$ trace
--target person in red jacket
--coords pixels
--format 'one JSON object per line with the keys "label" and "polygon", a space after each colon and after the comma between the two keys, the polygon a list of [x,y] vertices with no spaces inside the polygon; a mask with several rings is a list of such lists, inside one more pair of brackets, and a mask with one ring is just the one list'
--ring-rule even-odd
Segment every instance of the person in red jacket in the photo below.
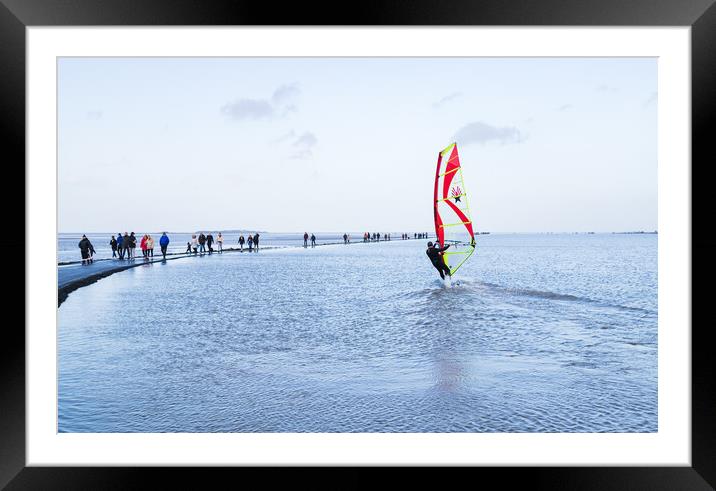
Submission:
{"label": "person in red jacket", "polygon": [[141,240],[140,243],[140,247],[142,251],[143,257],[147,258],[147,235],[144,235]]}

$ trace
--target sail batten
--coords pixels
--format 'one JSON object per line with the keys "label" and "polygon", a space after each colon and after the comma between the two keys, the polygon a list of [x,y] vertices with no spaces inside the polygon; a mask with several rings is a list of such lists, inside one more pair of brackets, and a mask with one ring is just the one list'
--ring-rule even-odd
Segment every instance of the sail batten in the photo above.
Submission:
{"label": "sail batten", "polygon": [[438,156],[434,187],[434,217],[437,240],[441,245],[451,244],[450,249],[443,254],[443,259],[453,275],[474,252],[475,246],[474,230],[460,160],[456,143],[452,143],[440,152]]}

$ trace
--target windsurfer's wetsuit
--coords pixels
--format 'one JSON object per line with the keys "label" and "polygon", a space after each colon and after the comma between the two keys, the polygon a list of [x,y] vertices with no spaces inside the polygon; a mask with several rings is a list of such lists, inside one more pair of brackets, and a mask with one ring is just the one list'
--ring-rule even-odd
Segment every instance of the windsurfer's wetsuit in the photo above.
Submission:
{"label": "windsurfer's wetsuit", "polygon": [[445,273],[447,276],[451,276],[450,269],[445,263],[443,259],[442,253],[450,247],[450,244],[449,244],[442,248],[433,246],[427,248],[426,253],[430,259],[433,265],[438,271],[442,279],[445,279]]}

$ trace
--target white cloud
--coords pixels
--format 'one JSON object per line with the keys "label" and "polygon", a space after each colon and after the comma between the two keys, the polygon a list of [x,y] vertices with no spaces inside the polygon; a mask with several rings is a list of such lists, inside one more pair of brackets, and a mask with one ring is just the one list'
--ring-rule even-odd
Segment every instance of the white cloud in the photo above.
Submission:
{"label": "white cloud", "polygon": [[306,132],[297,139],[293,144],[295,146],[299,146],[312,147],[317,143],[317,139],[313,133]]}
{"label": "white cloud", "polygon": [[615,88],[617,87],[610,86],[606,84],[601,84],[595,88],[595,91],[599,92],[603,92],[612,93],[618,92],[619,89]]}
{"label": "white cloud", "polygon": [[483,144],[493,141],[503,143],[520,143],[525,139],[517,127],[496,127],[480,122],[474,122],[466,125],[459,129],[456,133],[454,139],[457,142],[464,145],[474,143],[479,143]]}
{"label": "white cloud", "polygon": [[296,134],[294,130],[290,130],[290,131],[270,141],[271,144],[276,145],[274,144],[279,144],[295,138]]}
{"label": "white cloud", "polygon": [[276,89],[273,94],[271,99],[273,104],[276,106],[284,106],[288,105],[297,98],[300,94],[300,90],[297,84],[291,84],[289,85],[283,85]]}
{"label": "white cloud", "polygon": [[241,120],[251,120],[270,119],[276,116],[283,117],[298,110],[294,102],[300,93],[300,90],[296,84],[282,85],[275,90],[270,99],[255,99],[243,98],[231,103],[228,103],[221,108],[221,112],[232,119]]}
{"label": "white cloud", "polygon": [[317,138],[313,133],[309,132],[305,132],[295,140],[292,144],[295,150],[295,153],[291,155],[291,159],[304,159],[308,158],[312,156],[312,149],[318,142]]}
{"label": "white cloud", "polygon": [[432,104],[434,108],[438,108],[450,101],[462,97],[463,94],[460,92],[454,92],[450,94],[446,96],[445,96],[438,101]]}
{"label": "white cloud", "polygon": [[242,99],[232,103],[227,104],[220,109],[222,113],[234,119],[241,120],[256,120],[266,118],[271,118],[274,114],[274,108],[267,100]]}

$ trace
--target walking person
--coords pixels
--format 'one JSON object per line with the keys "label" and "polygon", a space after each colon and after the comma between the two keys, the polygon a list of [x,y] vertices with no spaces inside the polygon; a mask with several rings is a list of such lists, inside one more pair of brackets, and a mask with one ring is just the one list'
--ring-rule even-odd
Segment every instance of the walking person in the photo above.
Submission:
{"label": "walking person", "polygon": [[167,248],[170,241],[166,233],[167,232],[163,232],[159,242],[161,251],[164,260],[165,258],[166,260]]}
{"label": "walking person", "polygon": [[192,235],[191,246],[195,255],[197,254],[198,246],[199,248],[197,236],[194,234]]}
{"label": "walking person", "polygon": [[219,232],[216,240],[218,248],[218,252],[221,253],[223,253],[223,238],[221,232]]}
{"label": "walking person", "polygon": [[187,248],[185,252],[186,254],[190,254],[191,252],[191,242],[187,242]]}
{"label": "walking person", "polygon": [[118,257],[117,256],[117,240],[116,240],[114,235],[113,234],[109,244],[112,250],[112,258]]}
{"label": "walking person", "polygon": [[309,236],[308,236],[307,232],[305,232],[303,237],[304,239],[304,248],[307,248],[308,246],[308,240]]}
{"label": "walking person", "polygon": [[253,240],[253,239],[252,235],[248,235],[247,242],[249,252],[252,252]]}
{"label": "walking person", "polygon": [[198,238],[199,250],[199,252],[202,253],[206,252],[205,244],[206,242],[206,236],[201,232]]}
{"label": "walking person", "polygon": [[259,233],[257,232],[258,233],[254,234],[253,240],[254,244],[255,252],[258,252],[259,246]]}
{"label": "walking person", "polygon": [[146,245],[148,257],[149,257],[153,258],[154,240],[152,236],[148,234],[147,238]]}
{"label": "walking person", "polygon": [[240,251],[243,252],[243,246],[245,242],[245,239],[243,235],[240,235],[238,242],[240,246]]}
{"label": "walking person", "polygon": [[143,258],[147,258],[147,235],[145,234],[140,241],[140,247],[142,251],[143,257]]}
{"label": "walking person", "polygon": [[209,254],[213,253],[213,249],[212,245],[214,241],[213,235],[210,232],[206,237],[206,241]]}
{"label": "walking person", "polygon": [[129,243],[130,251],[130,255],[133,260],[135,257],[135,251],[137,243],[137,239],[134,233],[135,232],[131,232],[129,238],[130,242]]}
{"label": "walking person", "polygon": [[348,237],[346,233],[344,233],[343,236],[344,244],[347,244],[348,242],[347,237]]}
{"label": "walking person", "polygon": [[123,259],[126,257],[128,261],[129,260],[131,251],[130,250],[130,242],[131,240],[129,235],[126,231],[122,239],[122,251],[121,258]]}
{"label": "walking person", "polygon": [[90,264],[90,251],[91,243],[83,233],[81,240],[79,241],[78,246],[80,249],[82,261],[82,265]]}
{"label": "walking person", "polygon": [[314,234],[311,234],[311,238],[310,236],[311,242],[311,247],[314,248],[315,246],[316,238]]}
{"label": "walking person", "polygon": [[123,260],[124,258],[123,242],[123,238],[121,233],[118,233],[117,236],[116,240],[117,246],[117,251],[119,260]]}

